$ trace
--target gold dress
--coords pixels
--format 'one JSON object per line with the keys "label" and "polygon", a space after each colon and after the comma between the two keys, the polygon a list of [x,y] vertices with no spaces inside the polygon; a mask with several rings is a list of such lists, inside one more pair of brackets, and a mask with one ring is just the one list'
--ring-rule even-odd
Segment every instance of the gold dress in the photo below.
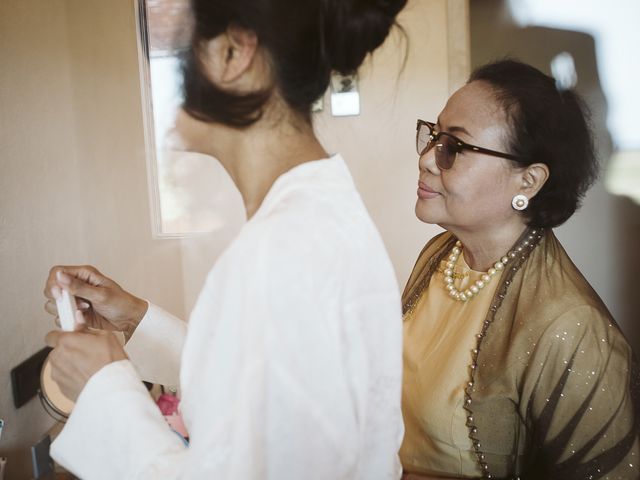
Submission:
{"label": "gold dress", "polygon": [[[469,377],[468,369],[472,361],[472,351],[498,282],[497,275],[472,301],[462,302],[451,299],[444,287],[444,259],[431,279],[433,287],[425,290],[412,312],[405,315],[403,326],[404,330],[404,359],[402,408],[405,425],[405,434],[400,454],[404,470],[408,472],[435,475],[452,475],[463,478],[479,477],[482,473],[477,463],[466,423],[466,412],[463,407],[465,387]],[[485,273],[471,270],[461,254],[454,269],[455,286],[464,291]]]}
{"label": "gold dress", "polygon": [[[477,317],[470,318],[471,330],[479,331],[470,358],[463,353],[470,348],[467,335],[461,333],[461,348],[453,347],[448,360],[442,355],[446,349],[439,348],[437,363],[425,363],[426,345],[419,354],[421,332],[427,332],[427,327],[414,325],[427,323],[430,335],[450,328],[437,325],[448,323],[448,318],[426,319],[421,316],[427,300],[442,287],[437,277],[439,264],[450,252],[456,239],[447,232],[430,241],[420,255],[403,294],[405,316],[410,323],[405,329],[408,352],[405,356],[404,409],[407,437],[400,453],[405,471],[418,473],[437,472],[440,476],[463,477],[576,480],[591,479],[640,479],[639,404],[640,378],[631,349],[603,303],[574,265],[551,231],[526,231],[516,244],[520,246],[499,279],[493,279],[495,291],[479,325]],[[470,443],[463,443],[459,430],[460,413],[451,412],[462,409]],[[454,388],[466,374],[462,407],[459,402],[460,392]],[[426,379],[440,378],[439,383],[431,388],[421,377],[423,373]],[[469,469],[469,455],[476,461],[475,473]],[[419,403],[434,400],[440,404],[432,408]],[[482,301],[483,291],[468,304]],[[465,368],[463,357],[475,368]],[[437,338],[423,340],[437,345]],[[436,388],[444,388],[442,393],[431,392]],[[455,448],[460,456],[455,462]]]}

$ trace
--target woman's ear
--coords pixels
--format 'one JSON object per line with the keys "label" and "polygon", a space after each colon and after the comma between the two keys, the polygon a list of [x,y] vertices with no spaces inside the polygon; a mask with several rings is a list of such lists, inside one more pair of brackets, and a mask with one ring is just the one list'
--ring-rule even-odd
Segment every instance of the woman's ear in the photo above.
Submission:
{"label": "woman's ear", "polygon": [[232,82],[238,78],[249,69],[255,57],[258,45],[257,35],[252,31],[236,26],[230,26],[227,30],[226,35],[228,39],[226,58],[226,68],[222,78],[223,82]]}
{"label": "woman's ear", "polygon": [[543,163],[534,163],[525,168],[522,173],[522,180],[521,193],[525,195],[530,199],[534,197],[540,190],[549,178],[549,169],[547,165]]}
{"label": "woman's ear", "polygon": [[200,51],[201,60],[209,78],[218,85],[233,87],[243,75],[249,71],[256,55],[258,44],[257,36],[253,31],[232,25],[224,32],[207,42]]}

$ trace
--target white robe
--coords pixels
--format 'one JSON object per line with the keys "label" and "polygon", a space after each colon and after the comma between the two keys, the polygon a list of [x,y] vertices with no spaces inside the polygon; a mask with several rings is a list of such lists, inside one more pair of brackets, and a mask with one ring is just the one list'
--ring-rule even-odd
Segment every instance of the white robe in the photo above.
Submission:
{"label": "white robe", "polygon": [[[107,365],[92,377],[80,395],[67,424],[50,449],[54,459],[83,479],[271,479],[275,480],[398,479],[402,471],[397,455],[403,432],[400,404],[402,356],[401,308],[395,276],[382,241],[363,204],[341,156],[302,164],[278,178],[260,207],[211,270],[187,325],[152,305],[127,346],[129,359]],[[182,393],[181,411],[191,439],[188,447],[172,432],[139,379],[171,385],[179,382]]]}

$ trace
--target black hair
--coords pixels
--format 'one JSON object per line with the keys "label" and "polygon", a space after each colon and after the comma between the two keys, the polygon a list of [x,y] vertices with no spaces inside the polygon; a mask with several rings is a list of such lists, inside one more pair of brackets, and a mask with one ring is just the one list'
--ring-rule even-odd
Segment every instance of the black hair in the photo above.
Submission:
{"label": "black hair", "polygon": [[469,81],[482,81],[488,83],[494,91],[496,99],[505,111],[510,129],[508,144],[509,151],[521,159],[514,162],[523,167],[536,163],[545,163],[550,171],[548,180],[523,212],[530,227],[554,227],[566,222],[578,208],[585,193],[598,176],[598,163],[590,125],[590,115],[586,105],[579,95],[572,90],[558,89],[554,79],[533,67],[513,59],[505,59],[479,67],[471,75]]}
{"label": "black hair", "polygon": [[[194,117],[207,122],[217,122],[236,127],[246,127],[261,118],[263,108],[276,88],[287,104],[309,122],[312,103],[320,97],[328,87],[332,70],[346,75],[355,72],[368,54],[382,44],[395,22],[395,17],[405,5],[407,0],[192,0],[193,30],[191,47],[183,56],[183,76],[184,110]],[[266,90],[245,94],[231,93],[218,88],[206,76],[199,58],[199,48],[207,41],[226,31],[232,24],[253,31],[257,36],[259,44],[268,51],[273,77],[273,85]]]}

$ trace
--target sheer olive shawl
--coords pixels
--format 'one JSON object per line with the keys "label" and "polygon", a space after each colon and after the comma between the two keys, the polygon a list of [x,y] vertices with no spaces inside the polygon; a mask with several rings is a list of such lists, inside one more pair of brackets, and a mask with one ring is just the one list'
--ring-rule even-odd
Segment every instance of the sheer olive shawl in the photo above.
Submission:
{"label": "sheer olive shawl", "polygon": [[[639,478],[640,446],[638,435],[638,377],[631,349],[603,303],[574,265],[552,232],[527,231],[516,245],[528,239],[530,244],[510,260],[498,286],[470,365],[465,407],[468,412],[468,424],[479,464],[487,478],[562,479]],[[449,253],[456,239],[447,232],[432,239],[420,254],[403,294],[404,311],[410,310],[425,288],[444,288],[440,285],[429,285],[430,279],[441,260]],[[447,368],[441,364],[433,368]]]}

